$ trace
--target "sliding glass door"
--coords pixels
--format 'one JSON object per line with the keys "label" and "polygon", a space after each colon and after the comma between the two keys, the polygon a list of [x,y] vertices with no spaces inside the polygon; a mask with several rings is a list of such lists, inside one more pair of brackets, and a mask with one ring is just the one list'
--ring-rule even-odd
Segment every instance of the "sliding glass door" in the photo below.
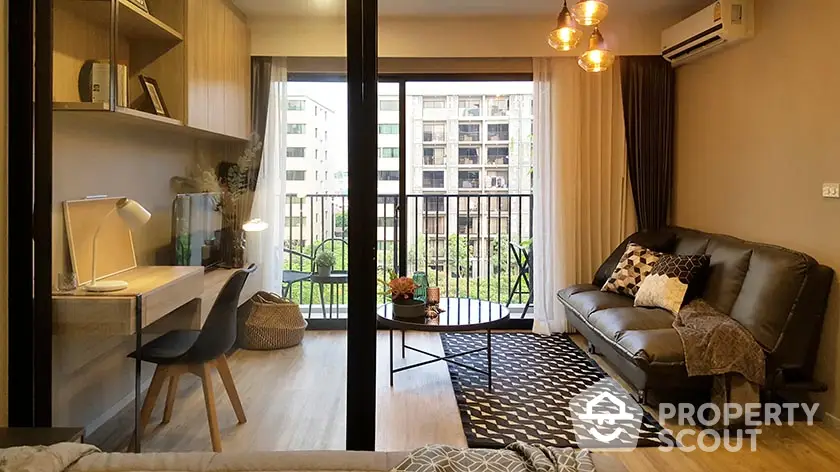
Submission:
{"label": "sliding glass door", "polygon": [[[108,450],[138,449],[144,452],[374,448],[378,222],[390,224],[388,210],[378,215],[377,172],[377,0],[352,0],[309,7],[306,2],[188,1],[9,1],[9,109],[9,151],[22,159],[9,160],[8,220],[33,224],[9,224],[9,266],[18,268],[9,281],[9,424],[13,426],[74,426],[84,430],[86,439]],[[175,368],[158,375],[164,362],[131,351],[184,329],[198,331],[220,326],[206,321],[223,284],[252,261],[259,265],[245,286],[238,313],[224,312],[242,330],[251,307],[243,302],[260,289],[281,292],[288,287],[305,314],[345,319],[346,332],[308,332],[303,344],[286,351],[231,350],[210,361],[199,378],[178,382]],[[344,27],[329,39],[344,82],[318,92],[287,81],[288,63],[277,58],[250,58],[248,25],[268,18],[281,24],[331,21],[344,17]],[[160,270],[161,265],[189,273],[194,284],[173,290],[179,303],[153,304],[131,276],[131,270]],[[69,202],[96,210],[73,230],[84,230],[81,244],[61,218]],[[121,293],[100,296],[87,288],[114,274],[129,286]],[[149,211],[142,227],[122,217],[123,196]],[[293,286],[283,268],[308,278],[309,292]],[[93,259],[98,234],[100,247],[113,248],[115,234],[122,250]],[[258,245],[250,230],[278,236],[267,247]],[[77,87],[80,74],[100,83],[87,93]],[[282,183],[302,182],[311,187],[277,192]],[[197,218],[185,217],[184,202],[189,202]],[[90,41],[77,41],[79,32],[88,32]],[[241,200],[225,200],[241,189]],[[108,231],[94,229],[107,219]],[[382,238],[393,245],[393,230]],[[332,257],[319,257],[319,246]],[[260,207],[260,197],[274,202]],[[205,188],[209,175],[215,190]],[[83,300],[89,309],[74,309]],[[151,30],[157,41],[147,42]]]}
{"label": "sliding glass door", "polygon": [[488,75],[484,77],[465,77],[459,81],[411,80],[406,81],[405,134],[406,218],[409,235],[404,245],[407,256],[406,272],[426,272],[431,286],[439,287],[443,296],[459,297],[511,304],[517,313],[524,308],[529,296],[528,288],[517,281],[519,273],[513,248],[529,244],[533,229],[532,168],[533,133],[533,87],[530,77],[513,80]]}
{"label": "sliding glass door", "polygon": [[[526,246],[532,236],[532,210],[533,88],[530,76],[401,76],[382,76],[379,85],[378,147],[377,264],[382,278],[392,271],[408,276],[425,275],[429,285],[440,289],[441,296],[508,305],[516,318],[528,316],[529,286],[520,280],[519,248]],[[380,336],[378,363],[377,450],[409,450],[432,442],[464,447],[464,434],[453,397],[449,371],[445,363],[428,363],[433,357],[445,355],[439,334],[410,331],[402,334],[394,332],[393,346],[384,333]],[[396,372],[390,385],[388,374]]]}

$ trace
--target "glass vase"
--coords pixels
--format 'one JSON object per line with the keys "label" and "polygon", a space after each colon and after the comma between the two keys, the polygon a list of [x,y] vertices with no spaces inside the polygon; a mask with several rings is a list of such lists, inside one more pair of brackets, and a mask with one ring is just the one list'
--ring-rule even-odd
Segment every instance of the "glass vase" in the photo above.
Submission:
{"label": "glass vase", "polygon": [[427,276],[425,272],[415,272],[412,278],[417,286],[415,292],[414,299],[421,301],[425,303],[427,299],[427,290],[429,286],[428,280]]}

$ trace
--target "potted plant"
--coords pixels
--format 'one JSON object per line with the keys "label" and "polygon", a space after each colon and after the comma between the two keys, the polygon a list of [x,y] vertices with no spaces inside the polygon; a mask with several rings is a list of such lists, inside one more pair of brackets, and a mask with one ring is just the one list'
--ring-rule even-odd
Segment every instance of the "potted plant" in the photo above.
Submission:
{"label": "potted plant", "polygon": [[314,262],[317,268],[318,275],[324,277],[329,277],[335,264],[335,255],[330,251],[325,249],[320,251],[315,258]]}
{"label": "potted plant", "polygon": [[408,277],[399,277],[391,270],[389,282],[381,281],[385,286],[385,294],[389,295],[392,301],[394,317],[399,318],[418,318],[425,317],[425,302],[414,298],[418,286],[412,278]]}
{"label": "potted plant", "polygon": [[227,156],[215,166],[207,166],[206,162],[215,162],[216,158],[207,158],[199,154],[199,161],[186,177],[173,177],[170,181],[178,193],[206,193],[214,195],[216,211],[220,213],[223,224],[219,237],[219,248],[224,266],[231,268],[239,268],[245,266],[245,234],[242,225],[251,218],[251,210],[253,206],[262,151],[262,143],[258,134],[252,134],[246,147],[234,162],[228,160]]}

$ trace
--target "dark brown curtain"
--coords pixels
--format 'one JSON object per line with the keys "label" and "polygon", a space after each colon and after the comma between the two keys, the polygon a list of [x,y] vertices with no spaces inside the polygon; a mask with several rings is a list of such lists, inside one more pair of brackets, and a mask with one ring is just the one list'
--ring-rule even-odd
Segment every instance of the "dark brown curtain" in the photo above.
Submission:
{"label": "dark brown curtain", "polygon": [[[267,121],[271,85],[272,61],[272,57],[254,56],[251,62],[251,114],[252,134],[256,136],[260,143],[264,146],[266,133]],[[250,172],[251,190],[255,191],[261,165],[261,162]]]}
{"label": "dark brown curtain", "polygon": [[252,57],[251,72],[251,90],[252,94],[251,113],[251,120],[253,131],[260,137],[260,142],[264,142],[266,129],[270,90],[272,61],[271,57],[260,57],[256,56]]}
{"label": "dark brown curtain", "polygon": [[620,62],[628,167],[639,230],[652,230],[667,226],[672,196],[673,181],[675,98],[675,76],[673,68],[661,56],[623,56]]}

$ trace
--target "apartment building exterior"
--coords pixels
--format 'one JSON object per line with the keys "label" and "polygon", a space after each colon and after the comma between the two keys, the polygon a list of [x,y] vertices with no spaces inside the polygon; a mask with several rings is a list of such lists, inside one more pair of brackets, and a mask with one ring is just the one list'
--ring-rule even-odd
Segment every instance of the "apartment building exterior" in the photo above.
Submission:
{"label": "apartment building exterior", "polygon": [[285,242],[291,247],[306,247],[316,241],[332,236],[332,222],[323,220],[333,202],[329,199],[313,197],[313,195],[324,195],[331,194],[334,177],[329,165],[329,132],[331,121],[335,119],[334,111],[306,95],[288,96],[287,117],[285,175],[280,177],[286,180]]}
{"label": "apartment building exterior", "polygon": [[[467,238],[471,249],[469,272],[471,276],[486,277],[491,269],[488,259],[493,252],[490,247],[500,239],[530,238],[531,199],[516,196],[532,192],[533,102],[531,94],[485,95],[429,95],[408,95],[406,110],[407,121],[406,130],[407,145],[406,174],[408,194],[418,196],[409,199],[409,214],[418,216],[409,220],[409,235],[424,234],[433,249],[426,254],[430,266],[442,269],[450,256],[445,249],[449,237],[455,234]],[[397,195],[399,191],[399,111],[397,96],[381,96],[379,103],[379,195]],[[378,211],[380,247],[395,239],[395,228],[386,215],[394,215],[393,199],[381,197]]]}

